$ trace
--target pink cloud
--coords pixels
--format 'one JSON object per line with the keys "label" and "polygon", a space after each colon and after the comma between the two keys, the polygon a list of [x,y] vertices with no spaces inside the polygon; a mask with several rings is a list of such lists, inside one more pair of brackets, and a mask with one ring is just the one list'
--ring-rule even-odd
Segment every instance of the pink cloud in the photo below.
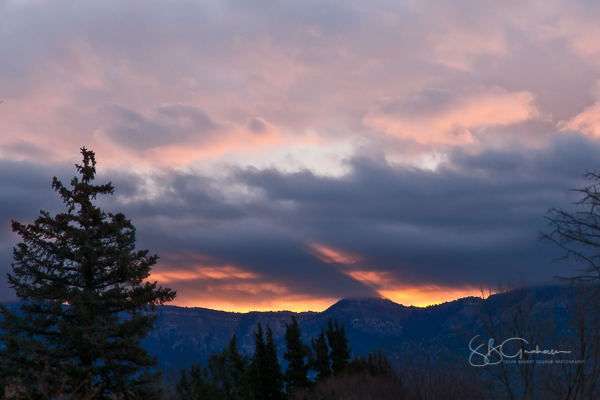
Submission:
{"label": "pink cloud", "polygon": [[[377,1],[361,6],[331,4],[338,17],[330,18],[307,3],[295,11],[264,6],[249,13],[240,8],[182,3],[167,18],[158,7],[123,9],[124,15],[137,15],[134,20],[112,18],[117,4],[109,1],[100,6],[78,8],[80,19],[75,19],[68,2],[55,11],[47,2],[7,5],[2,25],[15,31],[16,42],[4,44],[4,52],[13,56],[1,68],[4,105],[0,109],[5,134],[0,147],[19,138],[53,149],[53,158],[68,159],[82,144],[114,157],[115,164],[123,160],[148,166],[192,163],[205,159],[213,160],[232,153],[257,155],[251,162],[273,155],[274,159],[284,159],[302,139],[314,134],[330,146],[360,147],[365,142],[376,143],[378,139],[373,129],[423,146],[425,154],[435,146],[472,145],[479,129],[509,126],[552,113],[556,115],[574,106],[556,98],[581,99],[581,83],[568,85],[568,94],[559,86],[559,80],[577,81],[597,72],[564,74],[566,68],[583,71],[582,63],[596,63],[595,14],[582,5],[565,8],[558,2],[537,7],[535,2],[501,5],[490,2],[445,5],[429,1],[402,6]],[[112,103],[165,127],[164,139],[150,151],[132,157],[131,147],[106,137],[123,122],[119,117],[101,112]],[[451,94],[452,107],[425,116],[416,111],[387,113],[381,105],[434,89]],[[182,126],[180,120],[160,120],[155,113],[158,108],[180,104],[204,111],[211,120],[228,127],[208,139],[196,125]],[[542,62],[543,69],[525,57],[536,50],[555,62]],[[565,49],[554,43],[563,39],[580,60],[569,60]],[[270,128],[265,134],[254,136],[260,119]],[[12,153],[7,149],[0,155],[10,158]],[[182,141],[182,130],[187,138],[198,139]],[[32,21],[22,26],[15,21]],[[515,40],[525,36],[530,42]]]}
{"label": "pink cloud", "polygon": [[466,94],[444,91],[428,91],[408,97],[391,99],[383,99],[373,106],[363,120],[365,124],[390,135],[413,140],[423,144],[435,143],[446,144],[468,144],[474,142],[474,135],[478,129],[516,124],[540,116],[535,106],[533,94],[526,91],[510,92],[499,87],[493,87],[490,89]]}
{"label": "pink cloud", "polygon": [[[580,131],[585,134],[596,138],[600,137],[600,101],[596,101],[595,103],[586,107],[579,113],[568,120],[561,120],[557,126],[560,130],[565,131],[569,130]],[[596,86],[598,90],[600,87],[597,82]]]}

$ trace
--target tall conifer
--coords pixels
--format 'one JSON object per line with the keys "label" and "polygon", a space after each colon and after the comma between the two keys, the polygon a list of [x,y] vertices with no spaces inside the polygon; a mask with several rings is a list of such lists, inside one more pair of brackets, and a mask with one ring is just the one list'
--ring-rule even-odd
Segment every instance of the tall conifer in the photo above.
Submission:
{"label": "tall conifer", "polygon": [[285,374],[285,378],[287,385],[286,390],[289,393],[295,389],[304,389],[308,388],[310,382],[307,375],[310,368],[310,348],[301,341],[301,330],[295,317],[296,316],[292,316],[292,324],[286,324],[285,342],[286,344],[286,351],[283,358],[289,362]]}
{"label": "tall conifer", "polygon": [[264,339],[264,335],[261,323],[257,323],[257,332],[253,332],[254,336],[255,347],[251,363],[251,377],[252,387],[254,395],[257,400],[262,400],[266,391],[266,384],[264,383],[262,378],[265,374],[266,352],[266,344]]}
{"label": "tall conifer", "polygon": [[249,363],[247,355],[242,356],[239,352],[237,344],[237,337],[234,333],[229,343],[229,346],[218,353],[212,355],[208,361],[208,369],[210,373],[211,382],[215,388],[215,392],[221,396],[205,397],[206,400],[210,399],[231,400],[248,400],[252,399],[252,393],[250,389]]}
{"label": "tall conifer", "polygon": [[331,370],[329,354],[329,348],[326,340],[325,333],[323,327],[320,333],[316,340],[313,338],[311,341],[312,349],[314,354],[314,358],[312,364],[312,369],[317,372],[316,380],[320,381],[327,377],[331,375]]}
{"label": "tall conifer", "polygon": [[146,281],[158,257],[148,255],[148,250],[135,251],[136,229],[123,214],[106,213],[92,203],[98,195],[113,194],[112,184],[92,185],[96,171],[95,153],[82,148],[83,165],[76,165],[81,178],[73,177],[69,191],[55,176],[51,185],[61,196],[68,212],[52,216],[44,210],[34,223],[26,225],[13,221],[12,228],[23,239],[14,250],[13,273],[8,275],[8,282],[22,302],[20,313],[14,313],[1,305],[0,340],[3,345],[0,354],[2,374],[12,388],[19,391],[16,397],[49,398],[66,395],[73,399],[143,398],[150,399],[158,395],[149,384],[157,380],[160,374],[148,371],[157,365],[157,360],[146,352],[139,342],[154,326],[155,316],[146,313],[155,306],[172,300],[177,292]]}
{"label": "tall conifer", "polygon": [[346,338],[344,324],[338,325],[337,318],[333,324],[332,318],[329,318],[326,334],[331,350],[330,354],[332,371],[334,375],[337,375],[344,371],[351,357],[351,350],[348,346],[349,340]]}
{"label": "tall conifer", "polygon": [[267,399],[278,400],[284,398],[283,387],[284,389],[284,376],[281,371],[281,367],[278,360],[277,349],[274,339],[272,330],[267,324],[267,335],[265,351],[266,355],[266,367],[265,369],[266,375],[265,379],[269,382],[267,394]]}
{"label": "tall conifer", "polygon": [[283,388],[284,384],[284,377],[279,364],[277,356],[277,348],[275,344],[271,328],[267,325],[267,339],[265,341],[261,324],[258,322],[258,332],[254,332],[255,340],[255,350],[252,362],[252,378],[255,398],[262,400],[280,400],[284,398]]}

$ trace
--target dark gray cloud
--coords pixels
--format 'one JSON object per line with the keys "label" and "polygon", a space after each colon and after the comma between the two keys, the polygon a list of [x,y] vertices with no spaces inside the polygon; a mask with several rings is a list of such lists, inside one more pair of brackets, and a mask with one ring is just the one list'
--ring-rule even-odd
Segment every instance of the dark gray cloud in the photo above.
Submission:
{"label": "dark gray cloud", "polygon": [[[390,164],[379,159],[355,157],[349,160],[351,172],[343,177],[323,177],[310,172],[284,173],[277,170],[232,167],[224,178],[209,178],[200,174],[172,172],[157,173],[149,180],[126,171],[101,171],[97,181],[113,180],[117,195],[100,200],[101,205],[111,212],[124,211],[138,228],[139,246],[165,256],[165,266],[158,265],[157,271],[164,272],[166,267],[193,271],[193,266],[169,261],[175,254],[198,254],[210,260],[207,265],[230,266],[256,275],[251,282],[273,283],[295,294],[318,297],[337,297],[374,294],[373,288],[349,277],[344,271],[348,268],[363,271],[386,271],[408,285],[493,285],[500,279],[519,275],[535,283],[547,282],[555,275],[570,275],[572,264],[550,263],[562,253],[537,240],[538,232],[546,227],[545,213],[551,207],[572,209],[576,194],[568,190],[588,184],[582,173],[597,166],[600,145],[580,135],[554,135],[550,146],[536,150],[491,150],[475,155],[456,149],[435,172]],[[31,222],[39,208],[60,209],[60,202],[49,186],[51,168],[32,164],[2,161],[2,170],[3,271],[8,271],[8,244],[17,240],[7,232],[8,217]],[[327,263],[315,257],[309,246],[315,243],[356,254],[362,259],[350,266]],[[238,276],[217,281],[192,279],[169,283],[182,294],[212,290],[240,281]],[[62,177],[71,175],[61,166],[56,166]],[[4,300],[11,296],[4,290]]]}

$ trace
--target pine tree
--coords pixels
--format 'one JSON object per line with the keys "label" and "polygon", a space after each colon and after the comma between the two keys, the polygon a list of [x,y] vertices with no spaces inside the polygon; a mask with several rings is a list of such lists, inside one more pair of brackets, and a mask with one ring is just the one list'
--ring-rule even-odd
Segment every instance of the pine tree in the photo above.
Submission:
{"label": "pine tree", "polygon": [[258,325],[257,332],[253,332],[254,336],[255,348],[251,363],[251,376],[252,388],[254,395],[257,400],[261,400],[264,398],[265,386],[262,377],[264,373],[266,358],[266,346],[262,326],[259,322]]}
{"label": "pine tree", "polygon": [[211,400],[215,398],[215,388],[209,380],[207,369],[202,367],[201,363],[191,365],[189,372],[182,368],[180,380],[176,385],[176,392],[180,400]]}
{"label": "pine tree", "polygon": [[250,381],[249,372],[250,367],[248,358],[246,355],[242,356],[239,352],[236,333],[234,333],[227,349],[227,365],[228,373],[231,378],[233,390],[232,391],[231,399],[237,400],[246,399],[251,399]]}
{"label": "pine tree", "polygon": [[286,351],[283,358],[289,362],[285,374],[285,378],[287,385],[286,389],[289,394],[295,389],[308,389],[310,381],[307,375],[310,368],[310,361],[311,355],[310,348],[301,341],[301,330],[294,315],[292,318],[292,324],[286,324],[285,343],[286,341]]}
{"label": "pine tree", "polygon": [[201,363],[193,364],[188,371],[182,370],[176,389],[181,400],[254,400],[253,393],[250,386],[250,367],[248,357],[239,353],[235,333],[229,343],[228,347],[217,353],[212,354],[208,360],[208,367],[203,368]]}
{"label": "pine tree", "polygon": [[251,363],[251,379],[254,396],[257,400],[261,400],[264,398],[265,384],[263,384],[263,380],[266,358],[266,346],[262,326],[259,322],[258,324],[257,332],[253,332],[254,336],[255,348]]}
{"label": "pine tree", "polygon": [[254,396],[258,400],[280,400],[284,398],[283,388],[284,384],[284,377],[279,364],[277,356],[277,348],[275,344],[271,328],[267,325],[267,340],[265,341],[261,324],[258,322],[258,332],[254,332],[255,340],[255,350],[252,362],[252,376]]}
{"label": "pine tree", "polygon": [[266,399],[278,400],[284,398],[283,387],[284,389],[284,376],[281,371],[281,367],[278,360],[277,351],[277,347],[274,340],[272,329],[267,324],[267,337],[265,349],[266,361],[265,373],[266,371],[265,381],[269,382]]}
{"label": "pine tree", "polygon": [[149,385],[159,379],[159,372],[150,371],[158,362],[144,350],[139,341],[154,327],[156,317],[147,312],[175,298],[176,292],[146,281],[158,257],[148,255],[148,250],[135,251],[135,228],[123,214],[106,213],[92,203],[98,195],[113,194],[113,184],[93,185],[96,161],[94,153],[82,147],[83,165],[75,165],[82,178],[73,177],[70,191],[54,176],[52,187],[61,195],[68,212],[52,216],[44,210],[34,223],[26,225],[13,221],[12,228],[23,239],[14,250],[13,273],[8,275],[8,282],[22,302],[20,313],[13,313],[2,305],[0,323],[1,371],[10,386],[30,398],[52,398],[65,394],[73,399],[154,398],[159,394]]}
{"label": "pine tree", "polygon": [[325,332],[323,328],[315,341],[314,337],[311,341],[311,343],[314,355],[314,359],[312,363],[312,369],[317,372],[316,380],[320,381],[326,378],[331,375],[331,370],[329,354],[329,348],[325,336]]}
{"label": "pine tree", "polygon": [[227,400],[248,400],[252,398],[252,393],[250,389],[249,364],[248,357],[240,355],[237,343],[237,338],[234,332],[228,347],[221,351],[220,353],[214,354],[209,358],[208,363],[211,381],[216,389],[215,391],[220,393],[220,395],[212,398]]}
{"label": "pine tree", "polygon": [[348,344],[349,340],[346,338],[344,324],[342,323],[340,327],[336,319],[334,324],[332,318],[329,318],[328,323],[328,327],[326,333],[331,351],[330,355],[332,371],[334,375],[339,375],[346,367],[351,357],[351,349],[348,348]]}

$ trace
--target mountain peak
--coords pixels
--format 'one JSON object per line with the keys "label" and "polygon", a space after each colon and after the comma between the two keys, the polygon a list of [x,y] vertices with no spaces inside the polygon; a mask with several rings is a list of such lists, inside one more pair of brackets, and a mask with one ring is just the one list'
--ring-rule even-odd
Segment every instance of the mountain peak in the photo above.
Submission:
{"label": "mountain peak", "polygon": [[355,305],[360,304],[383,305],[400,305],[384,297],[347,297],[340,300],[333,305],[340,304],[340,305],[349,304]]}
{"label": "mountain peak", "polygon": [[382,313],[399,312],[403,312],[410,308],[393,302],[387,298],[369,297],[359,297],[355,298],[345,298],[338,301],[323,312],[325,315],[334,313],[338,314],[343,313],[360,313],[366,315],[378,315]]}

